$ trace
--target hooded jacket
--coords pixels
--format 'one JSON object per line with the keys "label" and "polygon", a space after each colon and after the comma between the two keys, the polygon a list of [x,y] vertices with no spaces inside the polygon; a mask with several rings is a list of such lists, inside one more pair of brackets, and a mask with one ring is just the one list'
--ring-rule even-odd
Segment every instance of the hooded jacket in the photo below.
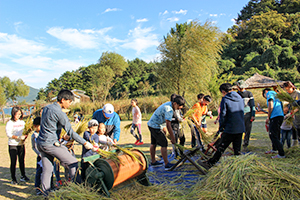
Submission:
{"label": "hooded jacket", "polygon": [[222,98],[222,100],[220,106],[220,115],[219,124],[220,124],[219,129],[222,133],[223,132],[230,134],[237,134],[245,132],[244,117],[244,102],[240,95],[237,92],[233,91],[228,93]]}

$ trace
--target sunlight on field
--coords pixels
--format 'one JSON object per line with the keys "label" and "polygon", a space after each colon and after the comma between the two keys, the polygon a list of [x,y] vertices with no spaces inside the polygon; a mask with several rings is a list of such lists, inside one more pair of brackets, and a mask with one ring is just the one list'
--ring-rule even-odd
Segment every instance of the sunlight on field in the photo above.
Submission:
{"label": "sunlight on field", "polygon": [[[0,164],[0,176],[1,174],[0,183],[1,187],[0,194],[0,199],[13,199],[36,198],[35,193],[34,183],[36,163],[36,155],[31,147],[31,140],[27,139],[25,144],[26,152],[25,158],[26,174],[30,179],[30,183],[22,183],[22,185],[10,185],[11,180],[9,166],[10,165],[8,152],[7,137],[5,131],[5,126],[1,125],[0,128],[0,144],[2,148],[0,148],[0,160],[2,161]],[[264,124],[267,115],[258,115],[255,120],[253,124],[252,132],[250,140],[249,149],[254,152],[263,156],[265,150],[269,150],[271,147],[271,143],[266,132]],[[132,122],[130,121],[121,121],[121,133],[120,140],[118,144],[121,146],[129,145],[133,145],[136,149],[143,151],[149,160],[150,154],[149,150],[150,144],[150,133],[147,126],[147,121],[142,121],[142,125],[141,128],[143,137],[144,145],[138,146],[134,145],[135,139],[130,133],[130,131],[125,131],[123,127]],[[218,130],[218,124],[213,123],[216,117],[212,119],[207,118],[208,133],[213,134]],[[186,139],[185,147],[190,147],[191,135],[189,127],[186,124],[184,127],[184,131]],[[81,157],[82,145],[76,144],[74,148],[77,160],[80,161]],[[17,168],[16,173],[18,181],[20,177],[20,172],[17,163]],[[61,176],[64,181],[64,169],[65,168],[61,167]],[[168,150],[170,154],[172,148],[169,141]],[[156,153],[158,156],[161,155],[159,146]]]}

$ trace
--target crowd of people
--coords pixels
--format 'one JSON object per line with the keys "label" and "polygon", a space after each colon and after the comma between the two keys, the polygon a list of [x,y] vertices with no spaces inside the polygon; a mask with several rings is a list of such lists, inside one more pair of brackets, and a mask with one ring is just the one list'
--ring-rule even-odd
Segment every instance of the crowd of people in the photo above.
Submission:
{"label": "crowd of people", "polygon": [[[50,191],[62,185],[59,175],[59,166],[55,163],[61,163],[65,168],[65,175],[69,181],[80,183],[86,180],[85,171],[89,165],[84,162],[83,158],[96,154],[99,148],[108,151],[111,146],[118,144],[120,137],[120,117],[114,110],[114,106],[108,103],[94,112],[92,118],[88,123],[88,130],[84,132],[83,137],[79,136],[72,128],[69,120],[64,110],[68,109],[74,99],[73,92],[64,89],[59,92],[56,103],[45,106],[42,110],[40,117],[36,117],[33,121],[34,132],[31,137],[32,148],[37,156],[36,166],[35,185],[38,194],[48,195]],[[220,141],[212,158],[201,164],[208,169],[218,162],[224,152],[232,142],[234,155],[239,155],[243,146],[243,151],[247,152],[250,138],[252,123],[255,119],[255,106],[253,94],[246,90],[247,84],[241,80],[236,83],[239,91],[234,92],[231,83],[225,83],[218,87],[223,96],[218,110],[219,114],[215,123],[220,123],[216,136],[220,135]],[[185,100],[181,95],[172,94],[170,100],[157,108],[147,123],[150,133],[150,149],[151,167],[164,166],[167,171],[175,165],[168,161],[167,149],[168,145],[167,133],[172,144],[178,143],[184,147],[185,137],[181,123],[185,120],[183,116],[183,109],[186,104]],[[266,125],[273,148],[265,153],[278,153],[271,158],[285,158],[283,146],[286,140],[288,147],[298,144],[298,138],[300,138],[300,116],[293,114],[299,110],[291,108],[300,104],[300,94],[293,84],[288,82],[284,84],[284,88],[295,100],[294,105],[283,104],[276,96],[276,91],[267,88],[262,91],[262,95],[266,99],[268,108],[267,113]],[[21,175],[20,181],[30,181],[26,175],[24,162],[25,154],[25,148],[24,143],[28,136],[22,134],[25,124],[22,111],[19,107],[13,107],[10,120],[6,123],[6,131],[8,138],[12,184],[18,184],[16,176],[16,163],[18,158]],[[208,110],[208,106],[213,99],[209,96],[201,93],[197,95],[198,102],[192,106],[193,114],[188,118],[194,123],[190,125],[191,133],[191,146],[205,151],[200,132],[207,133],[206,116],[212,117],[212,113]],[[135,145],[144,145],[141,131],[142,115],[136,99],[132,99],[132,122],[130,131],[135,139]],[[81,176],[77,174],[79,166],[73,150],[73,143],[69,140],[75,141],[82,145],[82,158],[80,166]],[[160,146],[163,162],[157,161],[156,152],[156,146]],[[294,116],[293,126],[283,119]],[[173,144],[173,152],[177,156],[183,153],[177,151]],[[60,135],[63,128],[66,132],[62,139]],[[56,184],[53,183],[53,171],[56,177]],[[75,116],[75,121],[79,119]],[[244,140],[242,140],[244,132]]]}

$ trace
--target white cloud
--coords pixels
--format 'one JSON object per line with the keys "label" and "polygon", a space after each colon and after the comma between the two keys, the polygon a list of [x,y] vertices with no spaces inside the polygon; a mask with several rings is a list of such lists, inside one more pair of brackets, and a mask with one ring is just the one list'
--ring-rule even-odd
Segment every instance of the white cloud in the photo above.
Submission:
{"label": "white cloud", "polygon": [[54,37],[65,42],[69,45],[76,48],[83,49],[94,49],[98,48],[101,44],[107,44],[114,45],[114,43],[117,43],[122,41],[106,35],[107,32],[112,29],[111,27],[105,28],[98,30],[87,29],[83,30],[74,29],[68,28],[70,29],[64,29],[60,27],[52,27],[54,28],[50,28],[47,32],[48,33]]}
{"label": "white cloud", "polygon": [[188,24],[194,20],[192,19],[188,19],[187,22]]}
{"label": "white cloud", "polygon": [[218,17],[218,14],[209,14],[209,16],[214,17]]}
{"label": "white cloud", "polygon": [[160,45],[159,44],[158,37],[158,35],[151,32],[154,30],[154,29],[150,27],[148,28],[142,28],[139,26],[134,29],[129,31],[129,38],[127,42],[120,46],[126,49],[133,49],[137,51],[137,54],[139,54],[145,51],[147,48]]}
{"label": "white cloud", "polygon": [[48,57],[36,56],[28,55],[30,56],[23,56],[19,58],[13,58],[11,61],[19,64],[23,66],[27,66],[31,68],[35,68],[50,69],[53,67],[51,65],[52,59]]}
{"label": "white cloud", "polygon": [[168,11],[166,9],[162,15],[164,15],[168,14]]}
{"label": "white cloud", "polygon": [[110,12],[121,11],[121,9],[115,8],[107,8],[103,13],[102,11],[102,15],[104,13]]}
{"label": "white cloud", "polygon": [[215,24],[219,23],[217,22],[219,21],[213,21],[210,23]]}
{"label": "white cloud", "polygon": [[236,22],[234,17],[233,19],[232,17],[231,22],[235,23]]}
{"label": "white cloud", "polygon": [[175,22],[179,21],[179,18],[175,17],[170,17],[172,18],[167,18],[167,20],[171,22]]}
{"label": "white cloud", "polygon": [[146,18],[142,18],[144,19],[137,19],[136,22],[147,22],[149,20]]}
{"label": "white cloud", "polygon": [[181,14],[186,15],[187,14],[187,10],[183,10],[181,9],[178,11],[172,11],[172,13],[177,14]]}
{"label": "white cloud", "polygon": [[42,52],[53,51],[56,49],[46,47],[45,45],[31,40],[27,40],[19,37],[15,35],[10,35],[6,33],[1,33],[0,31],[0,57],[7,57],[15,55],[37,55],[41,53]]}

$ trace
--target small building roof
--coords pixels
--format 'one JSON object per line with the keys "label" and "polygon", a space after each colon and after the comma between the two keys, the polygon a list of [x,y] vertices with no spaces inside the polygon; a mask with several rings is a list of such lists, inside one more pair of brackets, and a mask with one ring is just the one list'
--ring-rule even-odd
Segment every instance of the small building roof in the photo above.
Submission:
{"label": "small building roof", "polygon": [[[257,73],[255,73],[252,77],[248,78],[245,82],[248,86],[244,89],[251,89],[262,88],[275,87],[279,85],[280,86],[282,86],[286,81],[275,80],[269,77],[261,75]],[[233,86],[233,89],[237,89],[237,85]]]}

